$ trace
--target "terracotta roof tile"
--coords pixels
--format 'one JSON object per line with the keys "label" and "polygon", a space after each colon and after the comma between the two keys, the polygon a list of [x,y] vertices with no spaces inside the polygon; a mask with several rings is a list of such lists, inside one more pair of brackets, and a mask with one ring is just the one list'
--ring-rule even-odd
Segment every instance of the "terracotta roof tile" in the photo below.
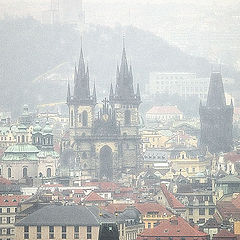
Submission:
{"label": "terracotta roof tile", "polygon": [[105,201],[107,200],[103,198],[96,193],[95,192],[91,192],[90,194],[85,197],[84,201],[87,202],[100,202]]}
{"label": "terracotta roof tile", "polygon": [[[193,227],[186,221],[183,218],[179,217],[172,217],[171,219],[163,221],[157,226],[153,228],[144,230],[140,235],[141,236],[137,238],[140,239],[144,239],[150,237],[177,237],[206,237],[209,235],[198,230]],[[205,239],[207,238],[202,238]]]}
{"label": "terracotta roof tile", "polygon": [[218,238],[229,238],[236,239],[236,235],[232,233],[225,229],[220,230],[217,234],[216,233],[213,237],[213,239]]}
{"label": "terracotta roof tile", "polygon": [[1,195],[0,198],[0,206],[2,207],[7,206],[5,207],[10,206],[18,206],[18,204],[22,201],[26,200],[26,199],[30,198],[30,196],[22,195],[17,195],[5,196]]}
{"label": "terracotta roof tile", "polygon": [[179,209],[181,208],[182,209],[186,207],[177,199],[175,197],[171,192],[169,192],[165,184],[161,184],[161,188],[163,193],[167,200],[171,208],[172,207],[174,209]]}

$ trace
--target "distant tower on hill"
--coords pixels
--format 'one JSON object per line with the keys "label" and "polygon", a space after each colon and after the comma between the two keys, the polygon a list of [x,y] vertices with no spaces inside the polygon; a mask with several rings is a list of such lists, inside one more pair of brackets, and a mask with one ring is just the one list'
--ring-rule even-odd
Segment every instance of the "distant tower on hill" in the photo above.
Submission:
{"label": "distant tower on hill", "polygon": [[232,139],[233,117],[233,102],[229,105],[226,104],[226,102],[223,84],[221,72],[219,71],[215,71],[211,73],[211,75],[206,106],[203,106],[200,102],[199,114],[200,112],[201,130],[201,137],[200,142],[202,149],[208,149],[209,152],[214,153],[227,152],[231,150],[232,146]]}

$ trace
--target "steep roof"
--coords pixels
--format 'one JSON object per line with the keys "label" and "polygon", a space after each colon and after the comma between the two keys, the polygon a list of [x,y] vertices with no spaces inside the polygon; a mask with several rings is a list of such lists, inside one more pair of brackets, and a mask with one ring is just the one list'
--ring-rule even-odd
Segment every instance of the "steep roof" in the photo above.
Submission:
{"label": "steep roof", "polygon": [[183,209],[186,207],[177,199],[176,198],[171,192],[169,192],[165,184],[161,184],[161,189],[168,202],[171,208],[172,207],[174,209]]}
{"label": "steep roof", "polygon": [[213,239],[222,238],[229,238],[227,239],[231,238],[232,240],[236,239],[236,235],[232,233],[225,229],[220,230],[217,234],[216,233],[213,237]]}
{"label": "steep roof", "polygon": [[158,212],[159,216],[160,215],[172,216],[172,213],[165,208],[165,207],[160,204],[156,203],[137,203],[133,205],[142,213],[140,214],[147,214],[149,212]]}
{"label": "steep roof", "polygon": [[[116,222],[115,216],[109,213],[98,208],[94,206],[90,207],[82,206],[65,206],[49,205],[38,210],[34,212],[17,223],[16,222],[16,226],[67,226],[73,226],[77,225],[82,226],[98,226],[102,222]],[[100,212],[102,213],[100,217]]]}
{"label": "steep roof", "polygon": [[10,195],[12,196],[6,195],[8,196],[1,195],[0,198],[0,207],[14,206],[18,206],[18,205],[20,202],[25,200],[29,198],[31,196],[21,195]]}
{"label": "steep roof", "polygon": [[172,217],[171,219],[163,221],[157,226],[153,228],[147,229],[144,230],[140,235],[140,236],[144,238],[151,237],[172,237],[170,236],[179,237],[204,237],[208,236],[208,234],[201,232],[195,228],[190,225],[187,221],[180,217]]}
{"label": "steep roof", "polygon": [[107,200],[101,197],[101,196],[94,192],[91,192],[90,194],[85,197],[84,201],[87,202],[100,202],[105,201]]}
{"label": "steep roof", "polygon": [[220,72],[212,72],[211,74],[209,87],[207,101],[206,107],[222,107],[226,106],[226,101],[225,97],[223,84],[222,80],[222,76]]}
{"label": "steep roof", "polygon": [[219,179],[218,181],[217,179],[217,183],[240,183],[240,179],[237,177],[233,175],[228,175],[224,177]]}

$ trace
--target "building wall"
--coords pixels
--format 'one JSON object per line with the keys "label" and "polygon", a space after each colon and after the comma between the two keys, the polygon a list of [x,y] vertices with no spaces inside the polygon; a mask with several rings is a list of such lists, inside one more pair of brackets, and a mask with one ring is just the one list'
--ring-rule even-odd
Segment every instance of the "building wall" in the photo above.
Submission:
{"label": "building wall", "polygon": [[0,239],[7,239],[12,240],[14,239],[15,231],[14,222],[15,224],[15,218],[17,209],[14,205],[14,207],[10,206],[0,206]]}
{"label": "building wall", "polygon": [[150,94],[157,94],[155,93],[163,94],[165,93],[170,95],[177,94],[183,97],[195,96],[198,97],[203,100],[206,100],[209,82],[209,78],[197,78],[195,73],[169,73],[155,72],[151,72],[150,75],[148,88]]}
{"label": "building wall", "polygon": [[[64,239],[62,234],[65,234],[65,233],[62,232],[62,226],[54,226],[54,239],[59,239],[57,240],[65,239],[70,240],[74,239],[74,234],[78,234],[74,232],[74,226],[66,226],[66,238],[65,237]],[[24,230],[24,226],[16,226],[16,234],[15,239],[20,240],[24,240]],[[47,240],[51,239],[49,235],[49,226],[42,226],[41,229],[41,239]],[[38,239],[37,238],[37,227],[35,226],[29,226],[29,239],[34,240]],[[79,235],[78,239],[87,240],[87,226],[80,226],[79,231]],[[90,239],[94,240],[98,240],[99,226],[92,226],[92,231],[91,229],[92,236]],[[26,232],[25,232],[26,235],[28,233]]]}
{"label": "building wall", "polygon": [[[26,160],[24,161],[2,161],[1,163],[2,173],[2,177],[9,179],[16,180],[23,178],[23,168],[27,167],[27,176],[29,177],[33,177],[33,178],[38,176],[38,161],[30,161]],[[8,168],[12,169],[11,170],[11,178],[8,177]]]}

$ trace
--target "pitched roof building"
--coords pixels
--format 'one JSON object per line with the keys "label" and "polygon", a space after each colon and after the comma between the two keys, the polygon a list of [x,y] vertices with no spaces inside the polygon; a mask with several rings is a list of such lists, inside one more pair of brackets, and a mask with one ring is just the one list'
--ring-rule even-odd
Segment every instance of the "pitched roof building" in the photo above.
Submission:
{"label": "pitched roof building", "polygon": [[159,225],[151,229],[146,229],[138,236],[137,240],[154,240],[158,239],[165,240],[170,240],[168,239],[175,240],[183,239],[188,240],[207,240],[209,239],[209,235],[200,231],[193,227],[186,221],[183,218],[179,217],[173,217],[170,219],[166,220],[159,223]]}

